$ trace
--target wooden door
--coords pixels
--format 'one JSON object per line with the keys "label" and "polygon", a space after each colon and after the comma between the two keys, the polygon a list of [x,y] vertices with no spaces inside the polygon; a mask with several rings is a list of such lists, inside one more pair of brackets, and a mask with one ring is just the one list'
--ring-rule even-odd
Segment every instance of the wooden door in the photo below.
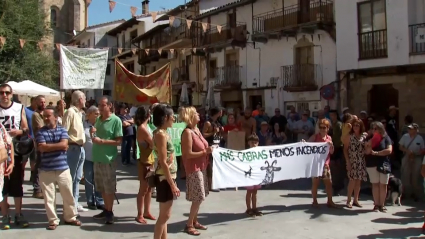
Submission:
{"label": "wooden door", "polygon": [[298,24],[306,23],[310,21],[310,0],[299,0],[298,2],[299,6],[298,17]]}
{"label": "wooden door", "polygon": [[296,65],[294,65],[293,72],[293,77],[295,78],[293,83],[297,86],[302,86],[314,82],[314,68],[312,50],[313,52],[313,47],[311,46],[307,46],[305,47],[300,47],[296,48]]}

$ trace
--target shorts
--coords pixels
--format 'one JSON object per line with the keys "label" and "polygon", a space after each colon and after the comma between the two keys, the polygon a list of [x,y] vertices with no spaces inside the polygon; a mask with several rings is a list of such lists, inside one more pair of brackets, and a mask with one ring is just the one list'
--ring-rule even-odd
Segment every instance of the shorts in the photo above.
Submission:
{"label": "shorts", "polygon": [[116,160],[115,160],[108,164],[95,162],[94,163],[94,176],[95,188],[97,192],[109,194],[114,194],[116,191],[117,182],[116,171]]}
{"label": "shorts", "polygon": [[[167,180],[165,179],[161,180],[160,181],[156,186],[156,193],[157,191],[156,201],[160,203],[163,203],[174,200],[176,199]],[[176,183],[175,180],[174,183]]]}
{"label": "shorts", "polygon": [[321,177],[314,177],[317,178],[330,180],[332,179],[331,175],[331,171],[329,165],[327,165],[325,164],[323,168],[322,175]]}
{"label": "shorts", "polygon": [[252,186],[246,187],[247,190],[257,190],[261,188],[261,185],[256,185]]}
{"label": "shorts", "polygon": [[3,197],[23,197],[24,193],[23,192],[23,175],[24,171],[22,165],[22,156],[15,155],[15,164],[11,175],[7,177],[4,177],[4,183],[2,193]]}
{"label": "shorts", "polygon": [[389,178],[389,174],[384,174],[377,171],[376,167],[369,167],[366,169],[369,176],[370,183],[374,184],[378,184],[376,183],[387,185],[388,183]]}

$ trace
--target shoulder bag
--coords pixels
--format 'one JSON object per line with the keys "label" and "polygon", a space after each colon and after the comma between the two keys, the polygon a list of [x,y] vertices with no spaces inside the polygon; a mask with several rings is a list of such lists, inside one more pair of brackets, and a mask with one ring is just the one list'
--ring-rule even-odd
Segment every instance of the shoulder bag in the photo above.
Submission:
{"label": "shoulder bag", "polygon": [[[390,174],[392,169],[391,166],[391,164],[388,156],[384,156],[378,164],[376,169],[377,169],[378,172],[384,174]],[[385,140],[385,136],[384,138],[381,140]],[[381,157],[379,156],[374,156],[377,157]],[[410,147],[410,142],[409,145]],[[413,140],[412,141],[413,143]]]}

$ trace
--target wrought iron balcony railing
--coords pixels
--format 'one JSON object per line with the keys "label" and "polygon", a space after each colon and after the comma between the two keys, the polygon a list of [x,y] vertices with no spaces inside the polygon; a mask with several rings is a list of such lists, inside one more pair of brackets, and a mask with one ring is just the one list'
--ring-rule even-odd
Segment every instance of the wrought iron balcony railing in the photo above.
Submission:
{"label": "wrought iron balcony railing", "polygon": [[213,27],[209,29],[204,33],[202,27],[198,27],[197,30],[197,35],[195,38],[195,46],[199,46],[197,47],[203,46],[225,43],[230,40],[233,39],[237,38],[238,35],[243,34],[243,33],[246,29],[246,23],[242,22],[237,22],[234,24],[228,24],[222,25],[221,32],[219,32],[217,28]]}
{"label": "wrought iron balcony railing", "polygon": [[410,54],[425,54],[425,23],[422,23],[420,24],[409,25],[410,47]]}
{"label": "wrought iron balcony railing", "polygon": [[379,30],[366,32],[358,34],[359,40],[358,38],[359,44],[359,59],[366,59],[383,58],[388,56],[387,32],[385,28],[384,30]]}
{"label": "wrought iron balcony railing", "polygon": [[322,77],[320,65],[314,64],[297,64],[295,65],[281,66],[282,78],[283,83],[282,85],[284,90],[296,92],[297,91],[313,91],[318,90],[318,83],[321,82]]}
{"label": "wrought iron balcony railing", "polygon": [[234,66],[229,66],[219,67],[215,69],[215,80],[216,86],[223,87],[225,87],[240,86],[241,82],[242,70],[242,66],[236,65]]}
{"label": "wrought iron balcony railing", "polygon": [[311,2],[306,8],[298,4],[286,7],[282,9],[271,11],[256,15],[253,18],[253,34],[256,34],[270,32],[283,30],[287,28],[292,28],[297,26],[297,25],[309,23],[328,23],[330,24],[334,22],[333,7],[333,2],[328,0],[318,0]]}

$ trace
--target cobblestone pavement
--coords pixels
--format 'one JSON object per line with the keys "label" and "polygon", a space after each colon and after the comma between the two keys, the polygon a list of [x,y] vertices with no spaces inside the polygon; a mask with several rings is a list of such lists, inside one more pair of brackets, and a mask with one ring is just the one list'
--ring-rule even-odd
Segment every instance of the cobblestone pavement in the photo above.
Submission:
{"label": "cobblestone pavement", "polygon": [[[405,202],[403,207],[388,207],[388,213],[371,212],[372,202],[369,196],[365,195],[361,198],[364,209],[329,209],[324,206],[326,200],[325,195],[321,194],[320,202],[323,206],[319,209],[312,209],[309,188],[310,180],[301,180],[281,182],[261,190],[258,195],[259,204],[265,216],[254,218],[249,218],[243,214],[245,210],[245,190],[226,190],[218,193],[212,192],[200,209],[200,222],[210,227],[197,238],[214,238],[218,239],[237,238],[251,239],[264,238],[272,239],[277,238],[294,238],[298,239],[307,238],[359,238],[363,239],[388,238],[425,238],[420,236],[420,229],[423,218],[422,208],[424,204]],[[137,167],[133,166],[120,167],[119,171],[118,196],[120,204],[115,203],[114,210],[117,222],[113,225],[105,225],[91,218],[97,211],[92,211],[81,213],[81,220],[84,225],[80,228],[62,225],[58,227],[56,231],[47,231],[45,228],[47,224],[43,201],[31,198],[31,185],[24,185],[25,196],[24,201],[24,213],[31,222],[31,227],[27,229],[21,229],[13,228],[7,231],[0,231],[0,238],[39,239],[78,239],[153,238],[154,221],[144,225],[137,224],[134,219],[136,215],[136,195],[138,190]],[[170,239],[190,238],[190,236],[182,232],[190,205],[185,199],[186,194],[182,193],[181,197],[175,202],[168,229]],[[345,204],[345,197],[339,196],[334,198],[335,203]],[[152,210],[153,215],[158,215],[158,204],[153,201]],[[85,205],[85,194],[81,185],[81,204]],[[58,207],[61,212],[61,198],[57,197]],[[180,189],[184,191],[184,181],[180,181]],[[29,169],[27,169],[26,180],[29,180]]]}

